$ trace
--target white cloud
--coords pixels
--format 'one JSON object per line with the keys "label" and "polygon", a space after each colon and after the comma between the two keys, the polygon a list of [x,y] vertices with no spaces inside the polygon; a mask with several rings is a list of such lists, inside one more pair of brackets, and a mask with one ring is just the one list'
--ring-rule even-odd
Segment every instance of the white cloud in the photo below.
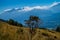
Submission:
{"label": "white cloud", "polygon": [[54,2],[54,3],[49,6],[52,7],[59,4],[60,2]]}
{"label": "white cloud", "polygon": [[18,8],[18,7],[14,9],[16,10],[20,9]]}
{"label": "white cloud", "polygon": [[3,11],[9,11],[13,9],[7,9]]}
{"label": "white cloud", "polygon": [[40,6],[28,7],[30,6],[24,7],[25,8],[21,10],[24,11],[29,11],[35,9],[45,9],[45,10],[49,9],[54,6],[59,4],[60,2],[55,2],[50,5],[46,6]]}
{"label": "white cloud", "polygon": [[35,6],[35,9],[48,9],[48,6]]}
{"label": "white cloud", "polygon": [[34,9],[31,7],[27,7],[29,6],[25,7],[21,10],[25,11],[28,11]]}
{"label": "white cloud", "polygon": [[20,11],[29,11],[35,9],[48,9],[48,6],[36,6],[32,7],[26,6],[28,7],[25,7],[21,10],[17,10]]}
{"label": "white cloud", "polygon": [[[25,11],[29,11],[35,9],[42,9],[46,10],[49,9],[54,6],[59,4],[60,2],[55,2],[50,5],[46,6],[34,6],[32,7],[26,6],[19,10],[16,10],[20,8],[15,8],[15,10],[20,11],[18,12]],[[7,9],[3,11],[9,11],[13,9]]]}

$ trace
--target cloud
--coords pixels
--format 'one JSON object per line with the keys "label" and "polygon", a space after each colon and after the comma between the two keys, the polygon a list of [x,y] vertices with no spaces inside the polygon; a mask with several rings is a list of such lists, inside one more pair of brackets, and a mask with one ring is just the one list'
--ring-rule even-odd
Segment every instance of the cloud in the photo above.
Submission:
{"label": "cloud", "polygon": [[36,6],[32,8],[39,9],[48,9],[48,6]]}
{"label": "cloud", "polygon": [[27,8],[25,5],[24,9],[20,10],[23,11],[29,11],[35,9],[42,9],[46,10],[49,9],[54,6],[58,5],[60,2],[54,2],[50,5],[46,6],[35,6],[31,7],[27,6]]}
{"label": "cloud", "polygon": [[6,11],[11,11],[13,9],[5,9],[7,10],[3,10]]}
{"label": "cloud", "polygon": [[59,4],[60,2],[54,2],[54,3],[50,5],[50,8]]}
{"label": "cloud", "polygon": [[24,11],[30,11],[34,9],[48,9],[48,6],[36,6],[32,7],[26,6],[25,7],[24,6],[22,10],[18,10],[19,12]]}
{"label": "cloud", "polygon": [[20,10],[17,11],[29,11],[33,9],[34,8],[30,7],[26,6],[27,7],[24,7]]}
{"label": "cloud", "polygon": [[[24,11],[30,11],[34,9],[44,9],[45,10],[49,9],[54,6],[58,5],[60,2],[54,2],[50,5],[46,6],[34,6],[32,7],[26,6],[22,8],[21,7],[19,11],[18,9],[20,8],[13,8],[19,12]],[[13,9],[7,9],[3,11],[9,11]]]}

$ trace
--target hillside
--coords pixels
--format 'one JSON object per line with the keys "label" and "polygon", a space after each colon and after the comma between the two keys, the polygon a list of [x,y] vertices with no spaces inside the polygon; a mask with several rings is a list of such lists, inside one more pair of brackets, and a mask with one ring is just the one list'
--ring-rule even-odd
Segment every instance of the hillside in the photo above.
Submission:
{"label": "hillside", "polygon": [[35,29],[37,30],[33,31],[33,34],[30,33],[30,29],[28,28],[23,27],[19,27],[11,25],[7,24],[9,23],[1,22],[0,20],[0,40],[60,40],[60,33],[58,32],[53,31],[45,29]]}

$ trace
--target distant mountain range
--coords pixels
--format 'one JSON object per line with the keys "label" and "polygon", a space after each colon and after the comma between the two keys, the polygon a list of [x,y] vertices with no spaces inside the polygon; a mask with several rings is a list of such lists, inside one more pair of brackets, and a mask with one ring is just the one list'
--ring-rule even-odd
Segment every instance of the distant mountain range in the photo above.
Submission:
{"label": "distant mountain range", "polygon": [[60,2],[58,2],[54,4],[53,2],[53,4],[49,6],[45,6],[41,7],[42,6],[29,7],[18,8],[8,9],[4,11],[4,12],[0,14],[0,18],[3,19],[8,20],[9,19],[13,19],[17,21],[22,23],[23,24],[24,24],[24,20],[28,19],[30,15],[31,17],[31,15],[38,16],[40,18],[43,24],[40,25],[46,27],[50,28],[54,28],[58,25],[60,25]]}

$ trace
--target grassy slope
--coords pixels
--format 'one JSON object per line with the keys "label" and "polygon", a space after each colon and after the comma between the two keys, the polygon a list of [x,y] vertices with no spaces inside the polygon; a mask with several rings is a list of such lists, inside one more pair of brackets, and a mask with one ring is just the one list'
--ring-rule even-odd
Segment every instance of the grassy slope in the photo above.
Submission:
{"label": "grassy slope", "polygon": [[[37,31],[32,34],[31,34],[29,30],[31,30],[29,28],[19,27],[10,25],[4,22],[0,22],[0,40],[60,40],[60,33],[58,32],[48,30],[42,29],[38,29],[34,30]],[[32,38],[31,39],[31,37],[32,37]]]}

